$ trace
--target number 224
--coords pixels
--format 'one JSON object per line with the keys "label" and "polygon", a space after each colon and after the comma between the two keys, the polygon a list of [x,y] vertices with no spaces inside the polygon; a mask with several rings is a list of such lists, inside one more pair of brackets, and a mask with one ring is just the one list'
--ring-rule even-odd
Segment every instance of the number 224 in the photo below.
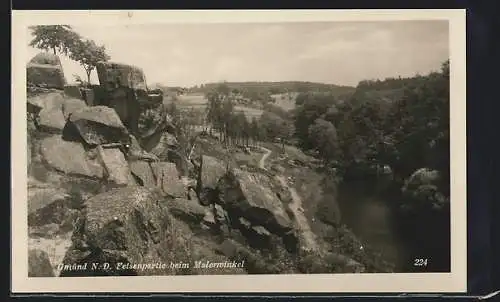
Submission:
{"label": "number 224", "polygon": [[423,259],[421,258],[417,258],[415,259],[414,260],[414,266],[427,266],[428,263],[428,259],[427,258]]}

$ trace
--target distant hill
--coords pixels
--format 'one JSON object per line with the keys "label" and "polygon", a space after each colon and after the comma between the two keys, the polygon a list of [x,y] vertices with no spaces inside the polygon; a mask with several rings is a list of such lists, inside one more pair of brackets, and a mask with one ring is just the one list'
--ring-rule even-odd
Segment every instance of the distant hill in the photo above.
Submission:
{"label": "distant hill", "polygon": [[418,84],[422,77],[418,76],[413,77],[403,78],[387,78],[383,80],[369,80],[361,81],[356,88],[350,99],[355,103],[361,103],[367,101],[373,101],[392,102],[398,100],[403,97],[405,89],[410,88]]}
{"label": "distant hill", "polygon": [[188,99],[195,96],[199,98],[222,84],[227,86],[231,94],[239,105],[251,108],[260,109],[265,104],[271,102],[287,110],[295,108],[295,98],[300,93],[326,93],[342,99],[349,99],[356,89],[355,87],[313,82],[297,81],[267,82],[259,82],[253,81],[251,82],[220,82],[208,83],[188,88],[167,86],[162,84],[156,83],[151,86],[162,90],[166,99],[174,99],[183,94]]}
{"label": "distant hill", "polygon": [[[298,95],[302,93],[306,93],[325,94],[333,96],[337,99],[355,103],[363,102],[368,100],[375,101],[391,102],[402,97],[406,87],[412,86],[418,76],[405,78],[388,78],[381,80],[369,80],[361,81],[356,87],[303,81],[261,82],[254,81],[250,82],[216,82],[203,84],[189,88],[179,87],[171,87],[156,83],[150,86],[163,90],[166,99],[173,99],[177,98],[181,95],[185,96],[186,102],[180,102],[193,105],[189,98],[203,99],[205,94],[222,84],[227,86],[231,94],[240,106],[262,109],[263,105],[270,102],[286,110],[290,110],[295,108],[295,100]],[[205,103],[206,100],[202,101],[196,101],[196,103]]]}
{"label": "distant hill", "polygon": [[240,92],[244,94],[256,92],[271,94],[279,94],[293,92],[331,92],[340,94],[351,93],[356,88],[348,86],[343,86],[332,84],[328,84],[312,82],[292,81],[285,81],[281,82],[239,82],[209,83],[190,89],[193,92],[206,92],[211,90],[221,84],[227,85],[231,90]]}

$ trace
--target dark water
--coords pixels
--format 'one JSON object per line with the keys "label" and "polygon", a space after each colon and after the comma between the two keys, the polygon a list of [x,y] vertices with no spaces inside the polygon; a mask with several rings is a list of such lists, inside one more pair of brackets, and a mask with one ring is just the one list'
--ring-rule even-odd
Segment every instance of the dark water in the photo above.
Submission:
{"label": "dark water", "polygon": [[377,251],[384,260],[394,265],[395,272],[401,272],[408,266],[406,262],[409,257],[408,247],[398,238],[397,225],[394,210],[390,207],[388,202],[379,197],[374,194],[367,193],[358,186],[350,185],[344,185],[339,188],[338,199],[342,222],[349,227],[363,244],[369,245],[371,249]]}
{"label": "dark water", "polygon": [[[395,272],[450,272],[450,210],[413,212],[410,216],[402,216],[402,212],[397,212],[398,197],[382,197],[371,190],[365,190],[361,185],[343,185],[339,186],[338,195],[338,201],[342,222],[350,228],[362,243],[368,245],[371,249],[376,251],[384,261],[392,264]],[[425,260],[425,265],[416,265],[416,259]]]}

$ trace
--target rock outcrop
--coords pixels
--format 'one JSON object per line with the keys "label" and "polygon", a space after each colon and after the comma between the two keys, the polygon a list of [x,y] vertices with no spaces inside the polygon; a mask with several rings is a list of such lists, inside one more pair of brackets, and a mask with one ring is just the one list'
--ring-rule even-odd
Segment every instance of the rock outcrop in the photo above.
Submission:
{"label": "rock outcrop", "polygon": [[38,120],[37,124],[39,129],[45,132],[57,133],[61,133],[64,128],[66,121],[63,113],[61,109],[42,109],[38,115]]}
{"label": "rock outcrop", "polygon": [[[251,172],[231,168],[225,162],[214,157],[203,155],[193,159],[185,154],[176,138],[171,117],[158,113],[155,107],[144,101],[148,98],[146,82],[142,70],[130,65],[111,63],[99,63],[97,69],[101,85],[85,88],[65,85],[59,58],[44,54],[36,57],[28,65],[29,84],[27,101],[28,121],[28,200],[29,276],[116,276],[194,274],[215,274],[214,269],[193,268],[200,261],[225,262],[244,262],[244,267],[217,269],[216,274],[275,273],[296,273],[297,250],[296,217],[287,213],[286,207],[294,198],[286,186],[280,186],[274,181],[272,172],[258,168]],[[348,257],[328,253],[309,260],[319,265],[328,263],[326,271],[363,272],[363,266]],[[150,263],[153,267],[143,268],[133,265]],[[283,168],[277,164],[274,172],[283,173]],[[169,263],[182,263],[190,265],[174,267]],[[138,127],[139,121],[144,122],[144,130]],[[163,99],[155,97],[155,106]],[[220,148],[215,154],[227,151]],[[162,262],[166,266],[154,267]],[[146,119],[139,120],[141,113]],[[144,114],[144,107],[150,113]]]}
{"label": "rock outcrop", "polygon": [[226,168],[222,162],[215,158],[210,156],[202,155],[200,159],[200,167],[198,175],[197,192],[198,190],[199,198],[203,205],[207,205],[214,202],[218,196],[217,195],[217,185],[220,178],[226,174]]}
{"label": "rock outcrop", "polygon": [[64,94],[69,98],[79,99],[80,100],[84,100],[84,95],[83,97],[82,89],[77,85],[65,85],[64,90]]}
{"label": "rock outcrop", "polygon": [[168,208],[172,214],[187,222],[191,222],[198,223],[202,222],[202,221],[206,215],[206,208],[202,206],[194,200],[190,200],[182,198],[177,198],[170,200],[165,203]]}
{"label": "rock outcrop", "polygon": [[151,135],[148,140],[145,141],[144,149],[164,160],[167,158],[168,150],[177,150],[179,147],[177,139],[171,134],[165,131],[163,132],[159,132],[155,135]]}
{"label": "rock outcrop", "polygon": [[67,120],[71,114],[77,111],[87,108],[86,104],[83,100],[74,98],[68,98],[66,99],[65,99],[62,105],[62,112],[64,116],[65,120]]}
{"label": "rock outcrop", "polygon": [[135,89],[139,89],[147,91],[147,87],[143,72],[141,69],[135,66],[113,62],[99,62],[96,68],[100,84],[110,89],[118,84],[124,87]]}
{"label": "rock outcrop", "polygon": [[54,271],[49,259],[48,254],[44,251],[38,249],[28,250],[28,277],[55,277]]}
{"label": "rock outcrop", "polygon": [[53,135],[42,140],[40,149],[40,153],[44,162],[50,167],[56,170],[69,175],[83,176],[101,178],[104,176],[104,170],[98,161],[98,159],[92,156],[92,152],[86,151],[82,144],[76,142],[63,140],[61,136],[57,135]]}
{"label": "rock outcrop", "polygon": [[61,109],[65,100],[63,93],[59,92],[47,92],[49,93],[35,94],[37,95],[28,96],[27,101],[27,112],[37,114],[43,109],[49,110]]}
{"label": "rock outcrop", "polygon": [[101,163],[104,168],[106,179],[110,182],[118,186],[123,186],[132,185],[136,183],[132,175],[127,161],[125,158],[125,156],[119,148],[104,148],[98,145],[97,150],[98,157]]}
{"label": "rock outcrop", "polygon": [[141,160],[135,160],[129,162],[131,172],[139,181],[140,185],[147,187],[155,187],[157,184],[155,178],[155,176],[149,162],[148,162]]}
{"label": "rock outcrop", "polygon": [[157,186],[161,188],[164,194],[176,198],[183,198],[187,197],[187,192],[185,187],[180,178],[175,164],[167,162],[155,162],[150,164],[154,175],[157,182]]}
{"label": "rock outcrop", "polygon": [[116,275],[140,273],[128,270],[120,272],[116,266],[107,271],[105,267],[100,267],[97,272],[92,272],[90,260],[103,259],[115,264],[119,262],[126,263],[146,263],[150,261],[157,261],[158,257],[156,248],[161,239],[165,236],[166,229],[164,209],[161,205],[163,198],[157,191],[139,187],[128,187],[114,189],[95,196],[86,201],[85,216],[81,218],[74,242],[80,244],[75,244],[64,260],[64,264],[76,264],[83,265],[87,264],[89,271],[63,272],[62,275]]}
{"label": "rock outcrop", "polygon": [[69,118],[65,128],[66,132],[65,134],[68,139],[78,139],[77,134],[81,137],[86,144],[93,146],[115,143],[124,144],[129,144],[130,140],[129,133],[126,127],[124,126],[116,112],[111,108],[104,106],[92,106],[73,112]]}
{"label": "rock outcrop", "polygon": [[255,226],[262,226],[274,234],[285,235],[293,229],[292,221],[286,212],[282,203],[267,185],[271,181],[268,179],[261,179],[262,175],[248,172],[236,169],[225,174],[219,181],[217,185],[218,198],[218,202],[228,211],[230,216],[237,217],[242,217]]}
{"label": "rock outcrop", "polygon": [[62,66],[60,60],[58,56],[47,52],[41,52],[31,59],[27,66],[27,79],[28,85],[30,85],[47,88],[54,88],[63,90],[66,82]]}
{"label": "rock outcrop", "polygon": [[438,181],[440,176],[438,171],[426,168],[422,168],[415,171],[409,178],[406,182],[403,188],[404,192],[410,191],[424,185],[436,185],[437,181]]}
{"label": "rock outcrop", "polygon": [[71,231],[73,219],[76,217],[76,212],[73,206],[71,196],[62,189],[46,183],[32,183],[28,185],[28,227],[37,227],[45,225],[52,224],[59,226],[67,231]]}
{"label": "rock outcrop", "polygon": [[143,160],[144,161],[151,162],[160,161],[160,159],[155,155],[149,152],[142,148],[139,142],[134,135],[129,135],[130,139],[130,144],[126,146],[128,147],[127,153],[129,161]]}
{"label": "rock outcrop", "polygon": [[402,189],[403,195],[406,199],[401,208],[406,211],[412,209],[426,207],[437,209],[441,209],[449,203],[449,199],[442,194],[439,189],[439,184],[441,176],[438,171],[425,168],[421,168],[414,172],[405,183]]}

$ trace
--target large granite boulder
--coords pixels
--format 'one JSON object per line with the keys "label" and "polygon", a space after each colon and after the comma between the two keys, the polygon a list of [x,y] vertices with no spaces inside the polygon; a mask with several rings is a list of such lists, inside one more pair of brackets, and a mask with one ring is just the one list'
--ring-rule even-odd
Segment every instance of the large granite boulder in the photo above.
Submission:
{"label": "large granite boulder", "polygon": [[34,181],[30,181],[28,184],[28,227],[38,227],[51,224],[60,228],[60,231],[71,231],[73,221],[76,217],[76,210],[73,205],[71,196],[64,190],[53,185]]}
{"label": "large granite boulder", "polygon": [[189,167],[190,163],[185,156],[178,151],[169,149],[166,154],[166,158],[165,160],[170,162],[175,163],[176,166],[181,176],[189,176]]}
{"label": "large granite boulder", "polygon": [[206,208],[196,202],[197,201],[181,198],[176,198],[165,203],[168,208],[172,214],[183,220],[187,222],[192,222],[197,223],[202,222],[206,214]]}
{"label": "large granite boulder", "polygon": [[46,252],[38,249],[32,249],[28,251],[28,277],[53,277],[55,276],[54,272],[54,268],[53,268],[48,255]]}
{"label": "large granite boulder", "polygon": [[243,217],[238,218],[239,229],[243,236],[245,236],[250,246],[257,248],[263,248],[270,247],[271,243],[271,238],[272,234],[268,230],[262,226],[256,225],[252,225],[252,223]]}
{"label": "large granite boulder", "polygon": [[98,85],[90,88],[82,88],[81,90],[83,99],[88,106],[92,106],[103,105],[104,100],[107,98],[107,93],[106,95],[105,89]]}
{"label": "large granite boulder", "polygon": [[[124,269],[120,270],[117,266],[119,262],[123,264],[133,263],[159,263],[158,249],[160,241],[164,238],[168,230],[168,217],[167,210],[162,206],[163,198],[158,191],[141,187],[133,187],[117,188],[95,196],[87,200],[85,214],[75,228],[74,245],[68,252],[64,260],[64,264],[87,265],[87,270],[71,271],[62,272],[61,276],[133,275],[142,274],[152,274],[149,270],[144,271],[131,269]],[[98,261],[111,263],[109,270],[102,266],[93,270],[92,263]]]}
{"label": "large granite boulder", "polygon": [[[128,187],[126,188],[118,188],[95,196],[86,201],[86,210],[85,233],[90,240],[88,243],[93,246],[103,249],[118,250],[125,248],[130,251],[137,252],[145,250],[148,246],[143,246],[143,243],[138,241],[139,238],[145,240],[147,244],[153,244],[159,240],[162,230],[162,209],[159,203],[163,201],[163,197],[155,190],[139,187]],[[122,231],[121,236],[116,236]]]}
{"label": "large granite boulder", "polygon": [[401,208],[405,211],[418,208],[427,208],[440,209],[448,205],[449,200],[439,189],[439,184],[441,176],[439,171],[426,168],[421,168],[414,172],[405,183],[402,189],[403,195],[406,198]]}
{"label": "large granite boulder", "polygon": [[135,160],[129,162],[131,172],[138,180],[139,178],[139,184],[146,187],[153,187],[157,186],[154,174],[149,162],[148,162],[141,160]]}
{"label": "large granite boulder", "polygon": [[125,145],[130,143],[130,139],[128,130],[123,124],[115,110],[105,106],[94,106],[92,107],[86,107],[73,112],[69,118],[65,128],[64,135],[68,140],[73,140],[78,139],[78,135],[86,143],[91,146],[115,143],[120,143]]}
{"label": "large granite boulder", "polygon": [[175,150],[179,148],[178,142],[175,136],[165,131],[164,131],[155,135],[151,135],[148,140],[143,139],[144,149],[164,160],[166,160],[168,150]]}
{"label": "large granite boulder", "polygon": [[200,201],[203,205],[207,205],[214,202],[217,198],[216,194],[217,184],[220,178],[226,174],[226,168],[223,162],[215,158],[210,156],[202,155],[200,159],[200,167],[198,175],[197,186],[197,190],[199,195]]}
{"label": "large granite boulder", "polygon": [[134,185],[135,181],[131,172],[127,161],[122,151],[118,148],[103,148],[102,146],[98,146],[97,149],[98,156],[104,169],[107,180],[112,183],[116,185],[121,186]]}
{"label": "large granite boulder", "polygon": [[82,100],[84,100],[84,95],[83,97],[82,91],[79,85],[65,85],[64,90],[64,94],[69,98],[74,98]]}
{"label": "large granite boulder", "polygon": [[58,171],[69,175],[93,177],[94,178],[101,178],[104,176],[104,172],[103,168],[97,159],[91,157],[89,152],[87,152],[81,144],[77,142],[67,141],[63,140],[60,135],[55,135],[45,138],[41,141],[40,152],[43,161],[50,167]]}
{"label": "large granite boulder", "polygon": [[150,164],[157,181],[157,186],[161,188],[164,194],[176,198],[187,198],[187,189],[180,178],[175,164],[166,162],[155,162]]}
{"label": "large granite boulder", "polygon": [[439,172],[437,170],[433,170],[426,168],[422,168],[415,171],[408,179],[405,183],[403,188],[403,192],[411,191],[423,185],[436,185],[439,180],[440,176]]}
{"label": "large granite boulder", "polygon": [[48,91],[46,92],[30,96],[27,99],[27,112],[33,116],[39,130],[46,132],[60,133],[65,126],[67,118],[68,118],[70,113],[82,108],[83,101],[66,97],[62,92],[52,92]]}
{"label": "large granite boulder", "polygon": [[64,115],[61,109],[43,109],[38,113],[37,125],[38,129],[45,132],[52,133],[61,133],[65,126],[66,122]]}
{"label": "large granite boulder", "polygon": [[115,109],[118,115],[132,134],[137,135],[140,133],[139,128],[139,120],[144,108],[141,108],[141,104],[148,103],[146,79],[142,70],[135,66],[114,62],[98,62],[96,68],[100,83],[103,88],[107,92],[109,96],[107,105]]}
{"label": "large granite boulder", "polygon": [[225,174],[219,181],[217,185],[218,197],[218,201],[228,212],[231,217],[242,217],[249,221],[253,226],[262,226],[269,231],[275,234],[284,236],[290,232],[293,228],[292,222],[279,198],[273,193],[268,184],[272,181],[265,176],[257,173],[252,173],[236,169]]}
{"label": "large granite boulder", "polygon": [[139,142],[134,135],[131,134],[129,135],[130,139],[130,143],[128,146],[127,154],[130,161],[136,161],[138,160],[150,162],[156,162],[161,160],[156,155],[146,151],[142,147]]}
{"label": "large granite boulder", "polygon": [[46,93],[42,93],[32,96],[28,96],[27,101],[27,111],[36,115],[38,115],[41,110],[44,109],[51,111],[52,110],[61,110],[65,99],[63,94],[59,92],[50,92]]}
{"label": "large granite boulder", "polygon": [[145,79],[143,71],[139,68],[135,66],[120,63],[116,62],[107,62],[99,62],[96,67],[97,72],[100,84],[109,89],[111,89],[117,85],[128,88],[142,90],[147,91],[146,79]]}
{"label": "large granite boulder", "polygon": [[66,85],[66,81],[63,70],[60,60],[58,56],[47,52],[41,52],[31,59],[27,65],[27,79],[28,85],[36,86],[46,88],[52,88],[64,90],[64,86]]}
{"label": "large granite boulder", "polygon": [[68,119],[70,115],[74,112],[78,111],[87,107],[86,103],[83,100],[74,98],[66,98],[63,103],[62,106],[62,112],[64,116],[65,119]]}

